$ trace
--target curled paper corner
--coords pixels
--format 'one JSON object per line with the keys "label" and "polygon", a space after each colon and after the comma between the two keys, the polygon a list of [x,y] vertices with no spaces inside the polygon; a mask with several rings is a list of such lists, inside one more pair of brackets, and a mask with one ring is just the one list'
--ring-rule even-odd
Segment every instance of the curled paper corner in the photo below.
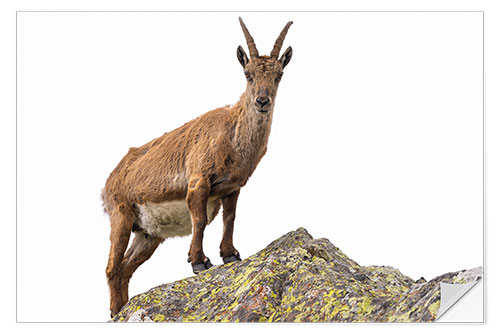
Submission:
{"label": "curled paper corner", "polygon": [[458,302],[475,286],[480,282],[482,283],[483,271],[483,267],[478,267],[473,269],[467,270],[460,272],[455,279],[454,283],[440,283],[440,291],[441,297],[440,306],[437,313],[436,317],[436,321],[440,320],[444,314]]}

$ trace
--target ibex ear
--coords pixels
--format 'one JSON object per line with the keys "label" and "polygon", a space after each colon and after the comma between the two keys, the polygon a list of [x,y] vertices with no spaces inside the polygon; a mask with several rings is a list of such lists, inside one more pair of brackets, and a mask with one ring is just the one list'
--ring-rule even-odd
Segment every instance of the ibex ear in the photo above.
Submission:
{"label": "ibex ear", "polygon": [[237,57],[240,63],[245,69],[246,65],[248,62],[249,61],[247,55],[244,50],[241,46],[238,46],[237,51]]}
{"label": "ibex ear", "polygon": [[288,47],[285,52],[284,52],[279,60],[282,64],[282,66],[284,69],[287,64],[288,64],[292,57],[293,51],[291,47]]}

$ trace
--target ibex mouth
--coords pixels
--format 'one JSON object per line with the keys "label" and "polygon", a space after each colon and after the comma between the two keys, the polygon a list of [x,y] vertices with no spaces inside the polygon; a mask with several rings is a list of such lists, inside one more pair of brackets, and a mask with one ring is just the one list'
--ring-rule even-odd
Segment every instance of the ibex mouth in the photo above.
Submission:
{"label": "ibex mouth", "polygon": [[268,109],[257,109],[258,113],[262,114],[266,114],[270,112],[270,110]]}

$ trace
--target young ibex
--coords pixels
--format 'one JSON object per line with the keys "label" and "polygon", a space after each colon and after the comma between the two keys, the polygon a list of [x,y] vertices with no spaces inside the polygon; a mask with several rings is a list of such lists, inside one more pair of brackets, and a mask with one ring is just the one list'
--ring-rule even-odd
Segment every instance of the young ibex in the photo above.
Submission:
{"label": "young ibex", "polygon": [[[134,271],[151,256],[159,244],[166,238],[193,234],[188,256],[194,273],[210,268],[212,264],[202,251],[203,230],[216,216],[222,203],[223,211],[223,234],[219,252],[225,263],[241,260],[239,252],[234,248],[232,240],[236,206],[240,188],[244,186],[266,151],[277,90],[284,68],[292,58],[292,48],[288,47],[282,56],[278,59],[285,36],[292,22],[288,22],[277,39],[269,56],[260,56],[251,35],[240,17],[240,21],[250,53],[250,59],[240,45],[237,49],[237,57],[244,70],[247,82],[246,90],[237,103],[208,112],[178,128],[138,148],[131,148],[108,178],[102,194],[105,211],[110,215],[111,227],[110,237],[111,245],[106,272],[110,293],[110,304],[111,316],[115,315],[128,300],[128,283]],[[131,246],[125,254],[131,232],[136,233]]]}

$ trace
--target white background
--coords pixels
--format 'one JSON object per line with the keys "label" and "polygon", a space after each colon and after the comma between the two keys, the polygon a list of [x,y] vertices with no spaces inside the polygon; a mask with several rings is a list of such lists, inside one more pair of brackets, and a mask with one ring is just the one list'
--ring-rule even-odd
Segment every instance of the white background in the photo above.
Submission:
{"label": "white background", "polygon": [[[261,50],[269,51],[282,25],[291,17],[295,22],[285,43],[294,46],[294,56],[282,81],[268,153],[242,193],[235,236],[239,250],[248,256],[281,234],[304,225],[315,237],[327,237],[360,264],[388,264],[411,276],[431,278],[437,274],[481,264],[481,181],[481,120],[476,118],[480,65],[480,48],[470,46],[480,42],[480,18],[469,16],[439,24],[429,17],[399,18],[397,29],[390,28],[395,18],[374,19],[368,14],[335,14],[336,21],[295,14],[275,15],[268,21],[251,14],[243,15]],[[20,21],[19,58],[18,141],[19,146],[18,273],[18,320],[104,320],[101,302],[107,308],[104,272],[107,250],[107,221],[99,211],[98,193],[109,173],[129,146],[141,144],[214,107],[235,101],[243,89],[244,80],[234,55],[237,44],[245,43],[233,13],[205,19],[201,13],[176,24],[176,31],[189,34],[170,55],[172,36],[165,34],[168,23],[150,18],[130,28],[109,19],[64,19],[64,30],[53,17],[43,25],[44,19]],[[131,293],[143,291],[158,284],[191,274],[185,260],[188,238],[165,243],[134,277]],[[220,220],[207,229],[206,251],[216,262]],[[328,25],[319,45],[312,34],[321,25]],[[201,26],[204,19],[218,25],[205,24],[203,29],[180,30],[178,25]],[[68,308],[61,307],[61,296],[67,296]],[[447,227],[456,227],[457,233],[442,233]],[[392,41],[376,32],[390,32]],[[279,184],[288,184],[285,190],[278,192]],[[192,45],[203,52],[187,51]],[[196,100],[189,95],[196,90]],[[147,29],[156,26],[166,30]]]}
{"label": "white background", "polygon": [[[444,273],[483,265],[482,181],[482,13],[18,13],[18,162],[17,277],[18,321],[102,321],[108,319],[108,294],[104,271],[109,247],[109,221],[102,211],[99,196],[108,175],[131,146],[139,146],[213,108],[236,102],[244,89],[245,79],[235,55],[238,44],[247,47],[236,17],[242,15],[261,53],[268,53],[285,22],[294,20],[282,50],[291,44],[295,54],[285,72],[278,95],[268,152],[240,196],[235,229],[235,245],[246,258],[278,237],[302,225],[316,238],[325,237],[361,265],[391,265],[416,280],[421,276],[429,279]],[[190,238],[166,240],[150,260],[138,269],[131,282],[130,296],[193,274],[186,260]],[[205,230],[205,253],[217,264],[222,225],[220,216]]]}

